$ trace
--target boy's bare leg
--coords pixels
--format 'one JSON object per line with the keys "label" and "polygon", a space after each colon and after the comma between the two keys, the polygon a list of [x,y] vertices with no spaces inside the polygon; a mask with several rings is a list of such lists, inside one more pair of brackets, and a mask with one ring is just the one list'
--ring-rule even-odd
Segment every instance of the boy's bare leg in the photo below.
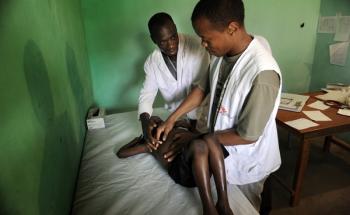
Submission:
{"label": "boy's bare leg", "polygon": [[144,145],[144,140],[141,135],[140,137],[135,138],[131,141],[125,145],[121,147],[117,153],[117,156],[120,158],[124,158],[132,156],[138,154],[145,153],[149,152],[149,150],[145,143]]}
{"label": "boy's bare leg", "polygon": [[209,155],[209,150],[206,143],[202,140],[198,139],[191,142],[189,154],[191,156],[192,160],[193,176],[194,174],[195,181],[198,188],[201,199],[202,200],[203,214],[214,215],[218,215],[212,196],[211,191],[210,185],[209,160],[208,161]]}
{"label": "boy's bare leg", "polygon": [[227,190],[226,177],[224,161],[224,157],[220,143],[218,143],[211,135],[207,135],[203,138],[206,143],[209,150],[209,160],[210,170],[211,170],[215,180],[216,188],[218,195],[218,201],[216,205],[219,214],[228,215],[233,215],[233,213],[229,205]]}

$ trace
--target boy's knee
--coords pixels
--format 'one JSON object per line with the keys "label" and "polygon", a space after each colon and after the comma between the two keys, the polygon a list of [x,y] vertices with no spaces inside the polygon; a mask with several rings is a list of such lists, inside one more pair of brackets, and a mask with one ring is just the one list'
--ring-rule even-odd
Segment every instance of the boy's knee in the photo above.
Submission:
{"label": "boy's knee", "polygon": [[191,142],[190,147],[191,150],[194,155],[197,154],[209,153],[208,152],[208,147],[205,141],[201,140],[195,140]]}
{"label": "boy's knee", "polygon": [[209,147],[210,149],[214,149],[220,147],[220,143],[217,140],[213,134],[206,134],[203,138],[204,141],[208,148]]}

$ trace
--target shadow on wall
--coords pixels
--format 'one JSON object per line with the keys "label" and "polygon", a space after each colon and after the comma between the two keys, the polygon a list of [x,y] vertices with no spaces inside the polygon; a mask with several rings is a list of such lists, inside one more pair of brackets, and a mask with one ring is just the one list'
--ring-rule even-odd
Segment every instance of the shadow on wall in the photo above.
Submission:
{"label": "shadow on wall", "polygon": [[78,109],[79,123],[79,142],[83,141],[81,139],[84,135],[85,128],[86,108],[85,110],[86,104],[84,90],[79,74],[76,58],[74,50],[70,47],[68,43],[66,43],[66,63],[68,74],[69,79],[73,94],[75,99],[75,103]]}
{"label": "shadow on wall", "polygon": [[6,5],[11,1],[9,0],[0,0],[0,19],[2,14],[3,14],[2,11],[5,10]]}
{"label": "shadow on wall", "polygon": [[48,4],[50,10],[52,10],[52,0],[47,0]]}
{"label": "shadow on wall", "polygon": [[[0,213],[1,215],[20,214],[20,212],[18,208],[17,210],[16,204],[10,203],[9,204],[9,199],[8,201],[7,197],[1,189],[1,186],[0,189]],[[15,188],[12,192],[16,192]],[[0,184],[2,187],[3,185],[4,184]]]}
{"label": "shadow on wall", "polygon": [[[148,56],[153,50],[154,46],[150,45],[151,40],[148,34],[144,32],[140,32],[136,37],[135,40],[138,44],[137,52],[140,52],[139,57],[135,62],[133,66],[132,74],[129,76],[133,77],[124,85],[126,89],[123,89],[123,93],[118,101],[130,101],[130,98],[134,98],[136,93],[136,104],[138,104],[138,99],[140,91],[142,87],[143,82],[145,78],[144,67],[144,63]],[[128,111],[135,110],[135,107],[125,107],[123,108],[108,110],[109,113],[115,113]],[[158,104],[163,104],[163,100],[159,99],[158,95],[155,102],[155,106],[160,105]]]}
{"label": "shadow on wall", "polygon": [[[136,60],[134,66],[133,64],[133,68],[131,76],[132,78],[125,84],[126,88],[124,92],[134,92],[141,89],[141,86],[143,82],[144,78],[144,63],[147,57],[150,52],[149,50],[151,49],[146,41],[150,39],[148,35],[145,33],[140,32],[142,33],[137,34],[136,39],[134,39],[138,42],[138,46],[137,51],[140,52],[139,57],[140,55],[139,59]],[[121,100],[124,101],[129,99],[125,96],[132,96],[128,93],[123,93]]]}
{"label": "shadow on wall", "polygon": [[29,93],[31,97],[32,107],[45,135],[45,140],[43,150],[42,169],[41,169],[39,193],[38,201],[40,214],[56,214],[63,211],[67,214],[69,213],[75,176],[76,176],[73,159],[75,154],[74,147],[73,129],[66,110],[59,117],[55,117],[55,112],[52,92],[46,64],[41,51],[38,46],[33,40],[28,40],[24,49],[23,63],[25,76]]}

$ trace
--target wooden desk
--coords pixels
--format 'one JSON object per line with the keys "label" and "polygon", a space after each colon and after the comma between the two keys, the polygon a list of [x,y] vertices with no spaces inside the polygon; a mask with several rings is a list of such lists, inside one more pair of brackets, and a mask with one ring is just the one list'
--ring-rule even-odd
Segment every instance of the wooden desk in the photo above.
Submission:
{"label": "wooden desk", "polygon": [[[316,122],[319,126],[309,128],[302,130],[298,130],[284,123],[286,122],[297,119],[302,117],[309,118],[301,112],[293,112],[289,111],[279,110],[277,114],[276,120],[278,127],[286,129],[290,133],[296,136],[300,144],[300,148],[298,158],[296,164],[296,168],[293,181],[293,185],[292,189],[288,189],[291,193],[291,206],[295,206],[299,203],[304,176],[308,162],[309,155],[310,145],[309,139],[317,137],[325,137],[325,141],[324,150],[329,151],[331,141],[348,149],[349,149],[349,145],[343,142],[332,136],[337,133],[350,131],[350,117],[337,114],[338,109],[334,108],[330,108],[321,112],[325,114],[333,120],[331,121],[322,122],[318,121]],[[317,100],[314,96],[322,93],[318,92],[316,93],[309,93],[305,95],[311,95],[307,103],[302,110],[316,110],[307,106],[307,104],[313,103]]]}

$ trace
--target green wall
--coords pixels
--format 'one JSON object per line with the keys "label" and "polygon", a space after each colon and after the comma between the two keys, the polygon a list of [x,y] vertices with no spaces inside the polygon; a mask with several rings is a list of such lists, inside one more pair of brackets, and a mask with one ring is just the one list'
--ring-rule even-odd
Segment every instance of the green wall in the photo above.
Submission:
{"label": "green wall", "polygon": [[162,1],[156,0],[146,0],[142,1],[136,0],[106,0],[102,2],[97,0],[84,0],[82,3],[87,43],[92,74],[94,96],[98,105],[119,111],[135,109],[137,105],[138,96],[144,76],[143,68],[143,64],[148,54],[153,50],[154,46],[149,37],[147,26],[148,19],[155,13],[161,11],[166,11],[172,14],[179,30],[187,32],[193,32],[189,19],[196,0],[180,0],[174,1],[166,0]]}
{"label": "green wall", "polygon": [[[312,65],[316,40],[316,32],[320,6],[320,0],[268,0],[261,1],[255,0],[244,0],[246,7],[246,24],[248,31],[265,36],[270,43],[273,53],[279,65],[283,75],[283,91],[300,93],[299,92],[308,92],[311,77]],[[305,27],[301,27],[303,23]]]}
{"label": "green wall", "polygon": [[[341,66],[335,65],[330,64],[329,51],[329,45],[336,43],[333,39],[335,34],[317,34],[317,39],[314,59],[313,66],[311,83],[310,88],[312,90],[318,90],[323,87],[328,83],[336,82],[340,82],[350,84],[350,53],[348,53],[346,64],[345,66]],[[342,16],[350,16],[350,0],[322,0],[320,12],[320,16],[335,16],[337,12],[341,12]]]}
{"label": "green wall", "polygon": [[32,0],[28,1],[10,0],[0,0],[0,109],[1,117],[0,142],[1,146],[0,155],[0,214],[8,215],[17,214],[33,215],[42,214],[69,214],[85,132],[84,119],[87,109],[92,103],[92,90],[89,65],[81,14],[80,0]]}
{"label": "green wall", "polygon": [[[149,53],[153,50],[154,45],[148,37],[147,23],[150,16],[159,11],[165,11],[172,15],[180,32],[194,34],[190,20],[192,10],[197,0],[179,0],[175,1],[169,0],[146,0],[142,1],[134,0],[106,0],[102,2],[97,0],[84,0],[82,3],[85,27],[92,74],[94,96],[98,105],[117,111],[121,111],[137,108],[138,96],[144,76],[143,69],[143,63]],[[280,65],[284,78],[284,91],[297,92],[303,92],[308,90],[310,79],[316,35],[317,20],[319,14],[320,0],[266,0],[262,1],[254,0],[245,0],[246,10],[246,25],[249,32],[265,36],[270,42],[275,56]],[[299,27],[304,22],[304,28]]]}

